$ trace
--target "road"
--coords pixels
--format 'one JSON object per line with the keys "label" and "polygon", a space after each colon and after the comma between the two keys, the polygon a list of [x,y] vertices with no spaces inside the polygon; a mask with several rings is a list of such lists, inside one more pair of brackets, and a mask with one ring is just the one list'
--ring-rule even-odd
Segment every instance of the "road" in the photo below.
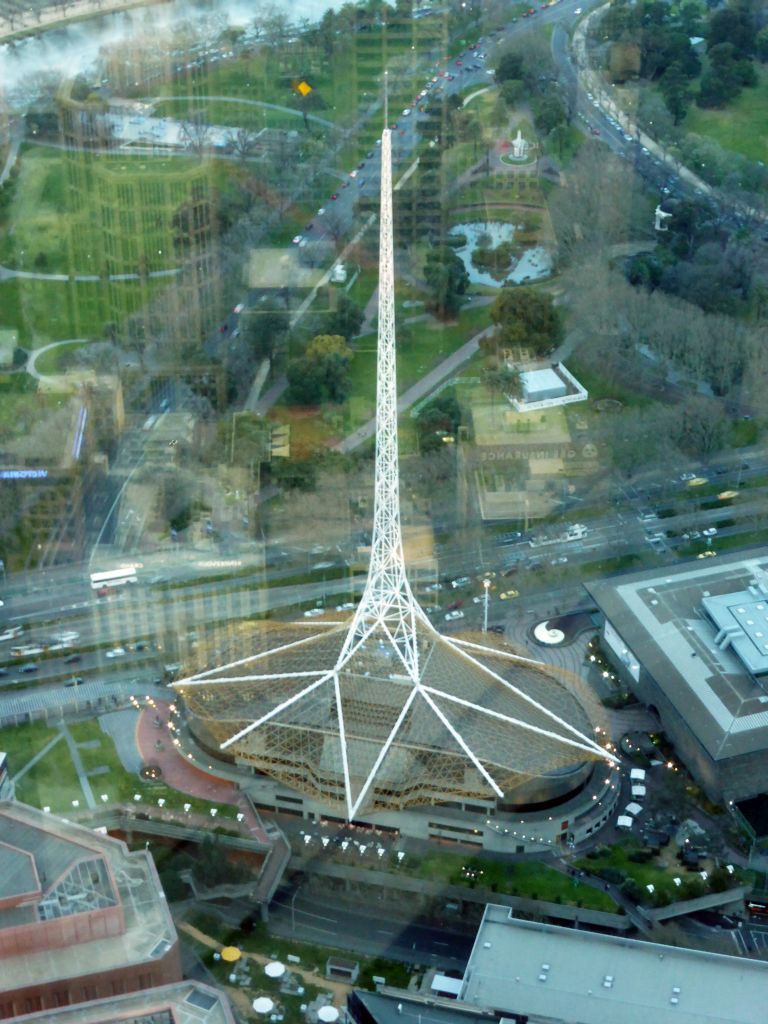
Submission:
{"label": "road", "polygon": [[286,938],[336,945],[369,956],[380,956],[404,962],[464,971],[474,940],[469,935],[390,918],[381,906],[362,908],[358,911],[340,905],[336,902],[319,900],[315,894],[305,896],[297,889],[281,889],[270,907],[270,931]]}

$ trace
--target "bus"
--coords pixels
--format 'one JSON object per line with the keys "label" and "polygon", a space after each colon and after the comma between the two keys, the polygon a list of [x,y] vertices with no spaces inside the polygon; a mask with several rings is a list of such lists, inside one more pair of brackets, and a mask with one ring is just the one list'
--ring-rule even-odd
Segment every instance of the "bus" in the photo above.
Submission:
{"label": "bus", "polygon": [[763,900],[749,900],[746,905],[748,911],[750,915],[760,917],[768,917],[768,904]]}
{"label": "bus", "polygon": [[0,642],[3,642],[14,639],[22,635],[23,631],[23,627],[19,626],[14,627],[7,627],[0,635]]}
{"label": "bus", "polygon": [[95,572],[90,574],[90,584],[92,589],[96,591],[102,596],[102,592],[109,593],[115,588],[130,583],[137,583],[137,575],[135,567],[129,567],[100,572]]}

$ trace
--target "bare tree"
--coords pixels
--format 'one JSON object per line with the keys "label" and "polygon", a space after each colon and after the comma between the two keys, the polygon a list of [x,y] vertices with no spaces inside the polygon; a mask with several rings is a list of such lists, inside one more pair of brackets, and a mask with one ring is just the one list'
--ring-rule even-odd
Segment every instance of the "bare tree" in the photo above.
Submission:
{"label": "bare tree", "polygon": [[227,144],[243,163],[245,162],[254,150],[258,137],[258,133],[244,127],[240,127],[227,133],[225,140]]}
{"label": "bare tree", "polygon": [[201,111],[192,111],[187,119],[183,120],[180,125],[179,134],[186,147],[199,156],[210,147],[211,142],[212,130],[204,115]]}

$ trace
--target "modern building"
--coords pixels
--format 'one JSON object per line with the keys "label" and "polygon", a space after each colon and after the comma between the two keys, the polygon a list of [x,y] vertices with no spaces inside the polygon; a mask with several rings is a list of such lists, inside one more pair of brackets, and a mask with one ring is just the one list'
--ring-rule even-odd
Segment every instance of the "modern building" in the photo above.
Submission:
{"label": "modern building", "polygon": [[179,942],[151,856],[145,851],[130,853],[123,842],[15,802],[2,802],[0,808],[0,1019],[109,998],[182,980]]}
{"label": "modern building", "polygon": [[585,584],[603,616],[602,635],[604,649],[626,684],[639,700],[656,711],[680,758],[712,799],[738,801],[764,793],[768,785],[768,557],[763,549],[695,560],[674,568],[644,570]]}
{"label": "modern building", "polygon": [[110,998],[21,1016],[15,1019],[15,1024],[105,1024],[235,1024],[235,1018],[226,995],[201,982],[183,981],[177,983]]}
{"label": "modern building", "polygon": [[756,1024],[763,1021],[768,989],[768,962],[748,959],[513,919],[507,907],[488,905],[481,922],[457,1001],[506,1020],[545,1024],[700,1024]]}
{"label": "modern building", "polygon": [[[183,702],[187,725],[199,744],[290,790],[295,808],[307,798],[341,820],[359,820],[362,815],[396,830],[404,809],[447,804],[491,819],[492,813],[551,809],[550,822],[561,814],[555,809],[610,773],[615,760],[594,737],[599,714],[595,702],[577,684],[482,637],[441,636],[414,597],[406,572],[400,517],[395,351],[390,131],[382,137],[382,159],[376,471],[370,568],[360,604],[347,622],[272,625],[271,643],[244,657],[238,652],[212,658],[214,665],[174,684]],[[523,841],[542,846],[570,832],[567,817],[543,833],[526,829]],[[428,824],[478,844],[485,830],[474,823],[436,825],[430,811]]]}

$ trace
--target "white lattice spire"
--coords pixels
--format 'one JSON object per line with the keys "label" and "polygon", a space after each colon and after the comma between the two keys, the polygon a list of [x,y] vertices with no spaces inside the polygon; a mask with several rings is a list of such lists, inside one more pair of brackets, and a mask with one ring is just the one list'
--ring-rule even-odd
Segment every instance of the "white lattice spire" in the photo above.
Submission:
{"label": "white lattice spire", "polygon": [[400,517],[395,324],[392,193],[391,168],[391,134],[388,129],[383,131],[381,148],[380,229],[379,265],[375,490],[372,548],[368,580],[339,659],[340,667],[375,626],[381,626],[389,633],[411,679],[416,683],[419,673],[416,621],[428,622],[412,593],[406,577]]}

